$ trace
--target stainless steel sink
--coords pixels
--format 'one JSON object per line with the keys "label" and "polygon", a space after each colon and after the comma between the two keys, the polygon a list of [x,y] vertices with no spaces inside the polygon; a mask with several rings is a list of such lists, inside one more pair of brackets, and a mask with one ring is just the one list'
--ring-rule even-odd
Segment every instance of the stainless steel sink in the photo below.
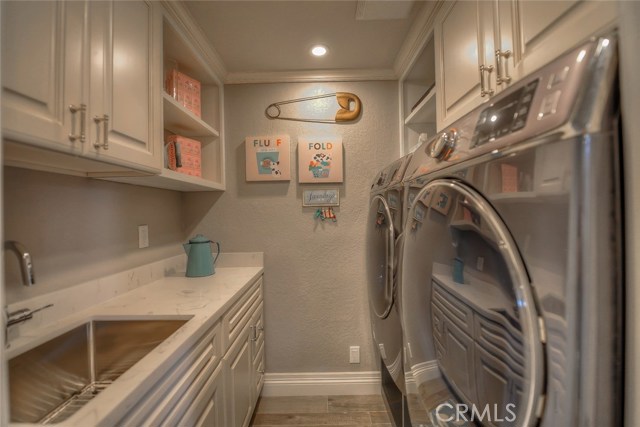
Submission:
{"label": "stainless steel sink", "polygon": [[47,424],[53,424],[61,422],[68,418],[183,325],[187,320],[101,320],[88,322],[52,339],[41,345],[9,360],[10,414],[11,421]]}

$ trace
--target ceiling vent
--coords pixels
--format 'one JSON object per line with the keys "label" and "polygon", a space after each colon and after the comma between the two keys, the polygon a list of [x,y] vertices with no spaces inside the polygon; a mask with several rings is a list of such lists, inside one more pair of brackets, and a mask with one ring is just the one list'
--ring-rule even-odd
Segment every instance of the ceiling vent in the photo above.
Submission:
{"label": "ceiling vent", "polygon": [[358,0],[356,10],[356,20],[366,21],[369,20],[392,20],[405,19],[409,16],[414,4],[414,0]]}

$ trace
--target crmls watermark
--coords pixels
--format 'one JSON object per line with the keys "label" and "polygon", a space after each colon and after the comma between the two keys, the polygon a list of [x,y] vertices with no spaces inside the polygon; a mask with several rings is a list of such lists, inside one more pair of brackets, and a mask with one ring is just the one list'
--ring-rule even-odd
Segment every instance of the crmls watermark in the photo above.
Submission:
{"label": "crmls watermark", "polygon": [[465,404],[454,404],[446,402],[439,405],[435,411],[438,424],[442,426],[463,426],[470,422],[476,421],[481,422],[512,422],[516,420],[516,416],[515,409],[516,405],[512,403],[508,404],[504,407],[505,411],[501,416],[499,411],[500,407],[496,404],[491,405],[489,404],[485,405],[484,408],[476,406],[475,404],[470,406]]}

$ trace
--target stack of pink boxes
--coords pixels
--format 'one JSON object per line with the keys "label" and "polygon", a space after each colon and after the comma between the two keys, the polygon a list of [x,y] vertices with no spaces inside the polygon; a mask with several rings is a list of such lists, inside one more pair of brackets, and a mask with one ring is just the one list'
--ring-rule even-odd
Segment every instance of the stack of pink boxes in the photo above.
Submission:
{"label": "stack of pink boxes", "polygon": [[192,176],[201,177],[201,141],[195,140],[178,135],[171,135],[167,137],[165,145],[166,149],[166,167],[177,172]]}
{"label": "stack of pink boxes", "polygon": [[167,72],[166,83],[166,90],[175,100],[197,116],[201,118],[201,83],[198,81],[176,70],[171,70]]}

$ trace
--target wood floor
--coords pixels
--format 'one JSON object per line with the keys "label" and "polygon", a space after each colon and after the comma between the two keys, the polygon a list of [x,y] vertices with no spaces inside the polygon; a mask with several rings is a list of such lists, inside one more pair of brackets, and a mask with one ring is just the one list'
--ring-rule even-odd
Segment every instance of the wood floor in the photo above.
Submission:
{"label": "wood floor", "polygon": [[281,397],[261,397],[259,401],[252,420],[250,426],[260,427],[283,426],[310,427],[330,426],[359,427],[365,426],[388,427],[392,426],[383,401],[381,395],[368,395],[366,396],[303,396]]}

